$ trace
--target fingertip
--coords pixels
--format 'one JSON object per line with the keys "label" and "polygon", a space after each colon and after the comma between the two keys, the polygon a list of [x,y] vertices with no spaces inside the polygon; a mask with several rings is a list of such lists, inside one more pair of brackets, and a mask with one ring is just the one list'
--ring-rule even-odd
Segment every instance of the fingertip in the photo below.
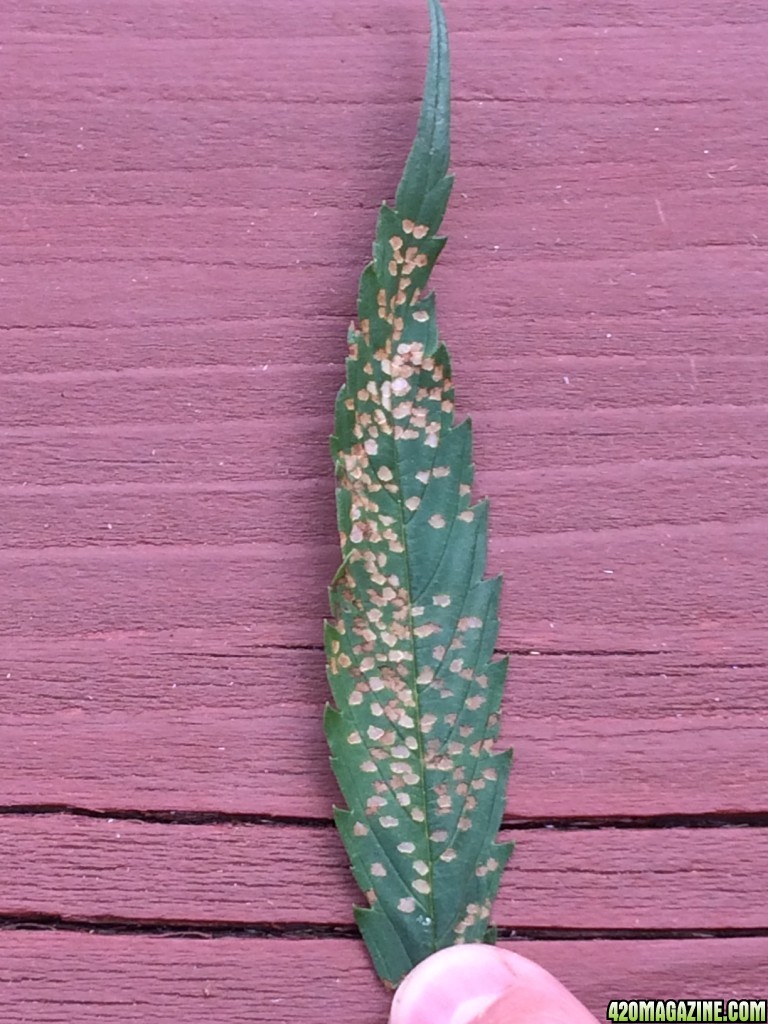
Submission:
{"label": "fingertip", "polygon": [[452,947],[435,953],[420,964],[404,979],[393,1001],[389,1024],[597,1024],[596,1018],[556,979],[538,964],[513,952],[492,946],[472,944]]}

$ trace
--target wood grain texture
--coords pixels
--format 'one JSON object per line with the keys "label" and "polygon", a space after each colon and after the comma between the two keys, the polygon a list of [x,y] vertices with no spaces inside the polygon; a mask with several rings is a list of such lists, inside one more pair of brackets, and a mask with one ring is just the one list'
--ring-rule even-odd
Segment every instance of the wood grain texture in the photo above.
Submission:
{"label": "wood grain texture", "polygon": [[[388,998],[373,976],[361,944],[343,940],[204,940],[23,932],[0,933],[0,1007],[7,1019],[32,1024],[156,1024],[182,1019],[186,1024],[307,1024],[322,1017],[366,1024],[379,1024],[387,1018]],[[639,998],[754,997],[768,954],[768,939],[619,942],[522,942],[505,945],[539,962],[570,985],[600,1019],[610,998],[620,994]]]}
{"label": "wood grain texture", "polygon": [[[350,18],[329,0],[317,0],[310,23],[293,5],[228,3],[216,19],[208,8],[104,4],[87,19],[73,1],[8,5],[10,31],[1,78],[11,113],[0,129],[2,303],[0,505],[8,612],[0,625],[11,684],[0,722],[5,801],[325,814],[332,795],[316,718],[326,690],[315,654],[289,660],[291,682],[281,691],[280,668],[240,646],[318,645],[336,554],[327,437],[358,270],[365,258],[376,204],[396,180],[422,74],[417,61],[403,63],[393,22],[412,21],[415,54],[426,22],[405,2],[383,12],[366,2]],[[764,237],[764,97],[757,87],[768,23],[756,4],[611,4],[598,11],[473,2],[450,4],[456,74],[454,165],[459,181],[447,228],[451,240],[437,278],[444,331],[452,341],[461,408],[476,421],[478,492],[493,496],[491,568],[507,572],[501,644],[514,651],[604,653],[597,659],[515,659],[505,730],[519,752],[510,810],[525,814],[624,814],[764,809],[764,610],[768,596],[768,429]],[[189,635],[199,655],[223,655],[204,683],[187,684]],[[53,650],[67,681],[48,699]]]}
{"label": "wood grain texture", "polygon": [[[362,899],[352,880],[343,848],[334,829],[237,825],[172,825],[48,816],[0,817],[0,918],[60,917],[63,921],[214,925],[353,925],[352,904]],[[495,906],[494,921],[504,928],[528,929],[716,931],[765,927],[764,893],[768,887],[768,829],[750,828],[506,832],[518,845]]]}
{"label": "wood grain texture", "polygon": [[[100,810],[173,810],[329,817],[332,802],[340,799],[331,776],[320,722],[326,689],[322,652],[258,647],[250,627],[108,634],[86,638],[0,638],[0,654],[7,683],[0,691],[0,768],[6,805],[66,804]],[[767,810],[765,776],[766,673],[761,631],[757,630],[730,649],[707,649],[706,636],[693,649],[670,648],[629,653],[513,654],[502,738],[515,746],[517,760],[507,803],[508,816],[553,817],[713,813]],[[212,567],[208,593],[199,592],[213,619],[221,609],[211,594],[217,580]],[[151,578],[159,589],[165,585],[162,560]],[[117,600],[126,590],[117,580],[114,593]],[[72,586],[62,590],[74,601]]]}
{"label": "wood grain texture", "polygon": [[[359,270],[368,256],[377,202],[392,193],[411,136],[422,75],[426,19],[410,0],[310,0],[163,0],[4,0],[0,161],[0,545],[0,804],[327,817],[336,797],[318,724],[326,687],[319,647],[327,584],[337,563],[327,439]],[[760,0],[446,1],[454,48],[456,190],[446,227],[450,240],[436,278],[443,332],[452,345],[460,411],[474,417],[479,492],[492,496],[491,570],[507,573],[500,646],[513,652],[503,735],[517,750],[508,818],[765,812],[768,442],[766,96],[762,87],[768,16]],[[279,1021],[384,1020],[387,1005],[356,942],[178,938],[0,931],[0,1018],[34,1024]],[[5,914],[180,922],[348,921],[352,888],[327,830],[301,831],[317,888],[291,886],[290,830],[157,825],[32,816],[0,818]],[[763,928],[764,830],[526,832],[501,905],[507,922],[532,927]],[[766,939],[521,943],[601,1014],[610,996],[755,996],[765,977]]]}

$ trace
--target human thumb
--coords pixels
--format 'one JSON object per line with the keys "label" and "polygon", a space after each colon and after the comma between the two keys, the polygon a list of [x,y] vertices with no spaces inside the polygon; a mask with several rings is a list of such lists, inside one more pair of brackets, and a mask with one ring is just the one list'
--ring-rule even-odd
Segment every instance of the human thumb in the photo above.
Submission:
{"label": "human thumb", "polygon": [[389,1024],[597,1024],[596,1018],[558,981],[542,967],[513,952],[489,945],[469,944],[450,947],[434,954],[418,965],[404,979],[394,997]]}

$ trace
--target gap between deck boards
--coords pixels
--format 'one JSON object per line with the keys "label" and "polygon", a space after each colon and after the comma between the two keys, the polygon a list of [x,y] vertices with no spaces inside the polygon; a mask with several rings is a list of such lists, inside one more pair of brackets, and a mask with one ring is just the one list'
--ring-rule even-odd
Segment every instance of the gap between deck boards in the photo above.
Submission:
{"label": "gap between deck boards", "polygon": [[[516,647],[494,648],[494,656],[527,657],[635,657],[660,656],[669,653],[662,648],[640,649],[583,649],[579,648],[567,649],[547,648],[541,645],[541,648]],[[251,658],[254,650],[302,651],[325,652],[322,644],[279,643],[271,642],[268,643],[252,643],[249,650],[244,652],[224,652],[196,651],[188,652],[196,657],[229,658]],[[177,651],[177,655],[184,657],[185,651]]]}
{"label": "gap between deck boards", "polygon": [[[95,809],[64,804],[0,806],[0,816],[65,816],[159,824],[192,826],[238,824],[282,827],[287,826],[302,828],[334,828],[331,818],[296,817],[288,815],[256,815],[244,813],[210,811],[196,812],[172,810],[110,809]],[[606,829],[693,829],[768,828],[768,812],[747,812],[735,811],[716,814],[668,814],[641,816],[613,816],[581,818],[577,817],[505,818],[502,829],[527,830],[547,829],[557,831],[592,831]]]}
{"label": "gap between deck boards", "polygon": [[[109,935],[130,935],[211,939],[223,938],[294,939],[318,938],[329,939],[360,939],[356,926],[322,925],[315,923],[293,923],[277,925],[225,923],[221,925],[209,922],[202,926],[189,922],[140,922],[127,919],[106,920],[72,919],[49,914],[0,915],[0,931],[54,931]],[[501,927],[497,929],[499,942],[509,940],[537,942],[557,941],[645,941],[768,938],[767,927],[698,929],[684,928],[637,929],[619,928]]]}

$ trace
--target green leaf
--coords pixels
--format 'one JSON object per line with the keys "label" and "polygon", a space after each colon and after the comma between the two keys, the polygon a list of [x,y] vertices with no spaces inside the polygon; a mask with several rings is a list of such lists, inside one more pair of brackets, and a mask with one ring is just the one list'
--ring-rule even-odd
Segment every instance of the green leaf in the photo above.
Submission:
{"label": "green leaf", "polygon": [[440,948],[461,942],[492,941],[490,910],[512,844],[497,844],[512,753],[494,751],[507,662],[492,660],[498,629],[499,579],[485,579],[488,506],[470,501],[473,476],[470,421],[456,425],[449,356],[437,333],[434,296],[426,293],[429,277],[445,241],[437,235],[449,197],[449,59],[445,22],[439,0],[430,0],[432,33],[425,93],[418,128],[393,208],[383,205],[379,214],[372,259],[361,276],[357,325],[350,327],[345,383],[338,394],[332,449],[337,475],[337,510],[343,560],[329,591],[333,620],[325,625],[328,674],[335,706],[326,708],[325,727],[334,769],[347,806],[334,814],[356,879],[369,904],[355,915],[381,979],[393,986],[417,963]]}

